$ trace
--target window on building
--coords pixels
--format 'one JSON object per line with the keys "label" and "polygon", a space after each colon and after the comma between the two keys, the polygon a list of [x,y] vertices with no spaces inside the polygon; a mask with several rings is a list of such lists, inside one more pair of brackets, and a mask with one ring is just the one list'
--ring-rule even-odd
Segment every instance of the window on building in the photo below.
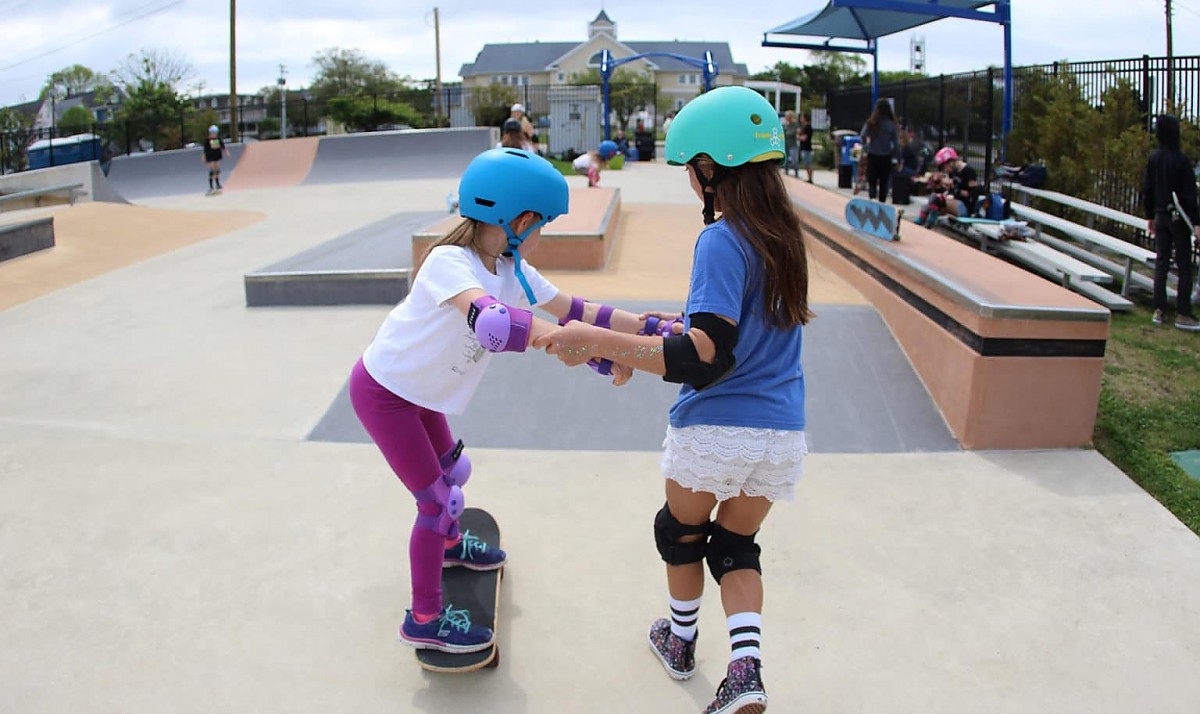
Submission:
{"label": "window on building", "polygon": [[565,74],[562,72],[558,72],[557,75],[557,82],[561,82],[565,81]]}
{"label": "window on building", "polygon": [[589,59],[587,65],[588,67],[592,67],[599,68],[601,62],[602,56],[602,52],[595,52]]}
{"label": "window on building", "polygon": [[678,78],[678,83],[682,85],[687,84],[687,75],[685,74],[680,74]]}

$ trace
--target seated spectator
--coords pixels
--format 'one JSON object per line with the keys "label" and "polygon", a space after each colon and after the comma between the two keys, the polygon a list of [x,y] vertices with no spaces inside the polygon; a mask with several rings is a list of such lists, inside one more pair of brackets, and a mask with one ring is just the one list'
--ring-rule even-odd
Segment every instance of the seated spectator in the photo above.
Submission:
{"label": "seated spectator", "polygon": [[927,206],[921,210],[917,222],[923,225],[932,226],[940,215],[963,217],[973,215],[981,190],[976,172],[962,159],[952,147],[944,147],[935,154],[934,161],[938,171],[931,175],[931,195]]}

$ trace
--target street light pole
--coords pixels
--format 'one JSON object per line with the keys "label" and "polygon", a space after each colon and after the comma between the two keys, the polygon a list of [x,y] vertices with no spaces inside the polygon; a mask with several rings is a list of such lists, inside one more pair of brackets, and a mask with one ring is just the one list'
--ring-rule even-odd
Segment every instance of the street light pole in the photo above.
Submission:
{"label": "street light pole", "polygon": [[238,141],[238,106],[236,83],[236,0],[230,0],[230,99],[230,139],[232,143]]}
{"label": "street light pole", "polygon": [[286,87],[286,68],[284,64],[279,64],[280,74],[278,82],[280,88],[281,102],[281,120],[280,139],[287,139],[287,110]]}

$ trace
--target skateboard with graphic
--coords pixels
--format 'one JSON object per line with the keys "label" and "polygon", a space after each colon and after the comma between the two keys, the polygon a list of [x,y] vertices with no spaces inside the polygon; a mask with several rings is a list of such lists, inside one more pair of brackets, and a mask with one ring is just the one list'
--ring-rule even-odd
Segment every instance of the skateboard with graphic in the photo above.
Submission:
{"label": "skateboard with graphic", "polygon": [[896,241],[900,240],[900,228],[904,210],[889,204],[862,198],[851,198],[845,206],[845,219],[852,229],[869,234],[881,240]]}
{"label": "skateboard with graphic", "polygon": [[[466,609],[474,623],[490,627],[496,634],[500,591],[503,568],[489,571],[477,571],[462,567],[454,567],[443,570],[442,589],[444,602],[455,610]],[[498,641],[494,640],[491,646],[482,651],[470,653],[451,653],[428,649],[416,649],[417,662],[425,670],[443,673],[466,673],[489,667],[497,667],[500,661]],[[459,530],[464,533],[468,532],[489,544],[500,547],[500,532],[495,520],[488,512],[478,508],[465,508],[459,520]]]}

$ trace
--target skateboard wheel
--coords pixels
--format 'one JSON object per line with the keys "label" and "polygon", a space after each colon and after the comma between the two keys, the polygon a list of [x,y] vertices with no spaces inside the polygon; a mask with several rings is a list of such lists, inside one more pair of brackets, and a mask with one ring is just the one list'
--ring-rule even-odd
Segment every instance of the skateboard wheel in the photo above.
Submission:
{"label": "skateboard wheel", "polygon": [[494,646],[495,651],[492,659],[487,666],[487,668],[497,668],[500,663],[500,649],[498,645]]}

